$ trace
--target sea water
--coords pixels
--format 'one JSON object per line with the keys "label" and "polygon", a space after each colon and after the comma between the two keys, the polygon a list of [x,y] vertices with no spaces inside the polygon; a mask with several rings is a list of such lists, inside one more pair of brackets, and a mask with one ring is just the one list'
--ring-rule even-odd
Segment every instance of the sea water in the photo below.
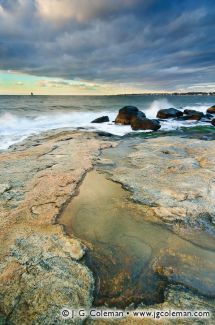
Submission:
{"label": "sea water", "polygon": [[[155,118],[158,110],[165,108],[174,107],[178,109],[194,109],[199,111],[206,112],[206,109],[215,103],[215,96],[168,96],[146,95],[138,95],[132,96],[127,96],[0,96],[0,149],[6,149],[11,145],[20,141],[31,135],[37,134],[44,131],[63,128],[75,129],[80,128],[91,131],[97,130],[104,131],[121,136],[131,132],[136,132],[131,130],[130,126],[120,126],[113,123],[119,109],[126,105],[132,105],[136,106],[145,113],[148,118]],[[195,125],[197,121],[179,121],[169,120],[161,123],[161,130],[173,130],[185,126],[189,127]],[[103,115],[109,115],[110,122],[99,124],[92,124],[91,121]]]}

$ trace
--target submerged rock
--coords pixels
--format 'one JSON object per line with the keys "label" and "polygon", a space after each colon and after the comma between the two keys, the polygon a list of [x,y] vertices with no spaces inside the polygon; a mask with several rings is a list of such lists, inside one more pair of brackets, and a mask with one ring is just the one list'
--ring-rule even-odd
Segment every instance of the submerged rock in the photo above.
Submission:
{"label": "submerged rock", "polygon": [[214,114],[215,114],[215,105],[211,106],[211,107],[207,109],[207,113]]}
{"label": "submerged rock", "polygon": [[[155,319],[151,318],[133,318],[130,312],[130,316],[120,319],[115,320],[111,319],[91,319],[87,320],[86,325],[140,325],[171,325],[175,324],[180,325],[214,325],[215,321],[215,299],[209,299],[203,296],[196,293],[182,285],[176,285],[171,284],[165,289],[164,296],[164,302],[159,304],[155,304],[152,306],[147,306],[148,311],[155,313]],[[210,317],[201,319],[197,318],[182,318],[174,319],[162,318],[158,310],[162,310],[163,312],[171,310],[180,311],[196,310],[203,311],[210,311]],[[135,309],[143,310],[147,309],[144,305],[141,305]]]}
{"label": "submerged rock", "polygon": [[[137,116],[140,112],[138,108],[134,106],[126,106],[120,109],[118,114],[115,120],[116,125],[117,124],[130,125],[132,120],[133,119],[137,117]],[[145,118],[145,115],[142,111],[141,113],[142,117],[144,116]]]}
{"label": "submerged rock", "polygon": [[181,112],[181,111],[174,108],[169,108],[167,109],[163,109],[159,110],[157,114],[157,118],[165,119],[170,118],[175,118],[183,116],[183,112]]}
{"label": "submerged rock", "polygon": [[107,116],[104,116],[97,118],[90,123],[100,123],[109,122],[109,117]]}

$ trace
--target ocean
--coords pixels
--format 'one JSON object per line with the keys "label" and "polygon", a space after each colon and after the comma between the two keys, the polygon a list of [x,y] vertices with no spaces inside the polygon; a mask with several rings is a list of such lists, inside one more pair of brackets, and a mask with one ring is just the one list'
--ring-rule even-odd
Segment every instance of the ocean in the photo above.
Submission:
{"label": "ocean", "polygon": [[[215,96],[178,96],[138,95],[132,96],[128,95],[126,96],[0,96],[0,149],[6,149],[13,144],[21,141],[31,135],[37,134],[49,130],[65,128],[74,130],[80,128],[91,131],[105,131],[117,135],[122,136],[128,133],[133,132],[129,126],[124,126],[116,125],[112,122],[115,118],[120,108],[127,105],[132,105],[136,106],[145,113],[148,118],[155,118],[158,110],[164,108],[174,107],[180,109],[194,109],[200,111],[205,112],[208,107],[215,104]],[[179,121],[169,120],[161,123],[161,130],[173,130],[185,126],[189,127],[195,125],[197,121]],[[95,124],[90,123],[92,120],[103,115],[108,115],[110,119],[109,123]]]}

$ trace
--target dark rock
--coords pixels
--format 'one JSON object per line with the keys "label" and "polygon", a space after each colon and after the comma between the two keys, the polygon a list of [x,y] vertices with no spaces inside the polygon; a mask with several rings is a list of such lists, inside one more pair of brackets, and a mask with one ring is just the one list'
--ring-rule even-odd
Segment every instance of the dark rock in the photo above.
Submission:
{"label": "dark rock", "polygon": [[174,108],[170,108],[166,109],[162,109],[158,111],[157,116],[159,118],[164,119],[171,118],[175,118],[179,117],[183,115],[183,111],[182,113],[181,111]]}
{"label": "dark rock", "polygon": [[98,136],[106,137],[110,137],[114,136],[114,135],[108,132],[103,131],[99,131],[97,132]]}
{"label": "dark rock", "polygon": [[215,119],[213,119],[211,123],[214,127],[215,125]]}
{"label": "dark rock", "polygon": [[188,116],[182,116],[177,118],[178,121],[185,121],[190,120],[190,116],[186,115]]}
{"label": "dark rock", "polygon": [[136,117],[134,117],[131,121],[132,124],[132,121],[138,119],[142,119],[146,118],[146,115],[141,111],[139,111]]}
{"label": "dark rock", "polygon": [[202,117],[198,114],[190,114],[192,115],[183,116],[187,119],[185,120],[194,120],[199,121],[201,118]]}
{"label": "dark rock", "polygon": [[207,113],[206,112],[205,117],[209,119],[213,119],[214,117],[214,115],[209,113]]}
{"label": "dark rock", "polygon": [[146,115],[141,113],[143,112],[139,112],[136,118],[133,118],[131,122],[131,126],[133,130],[152,130],[154,131],[158,130],[161,126],[158,120],[154,119],[148,119],[144,116]]}
{"label": "dark rock", "polygon": [[199,120],[204,117],[204,114],[201,112],[194,110],[185,109],[184,112],[185,116],[186,114],[186,119],[189,120]]}
{"label": "dark rock", "polygon": [[211,123],[212,120],[210,118],[210,120],[204,117],[201,119],[201,122],[207,123]]}
{"label": "dark rock", "polygon": [[207,109],[207,113],[214,114],[215,114],[215,105],[211,106],[211,107]]}
{"label": "dark rock", "polygon": [[109,122],[109,117],[107,116],[104,116],[100,117],[92,121],[91,123],[100,123]]}
{"label": "dark rock", "polygon": [[196,110],[186,109],[184,111],[185,116],[186,115],[199,114],[199,115],[204,116],[204,113],[201,112]]}
{"label": "dark rock", "polygon": [[[116,125],[117,124],[130,125],[133,118],[136,118],[139,112],[140,112],[137,107],[131,106],[126,106],[121,109],[120,109],[118,114],[115,120]],[[145,118],[145,115],[142,111],[141,113],[143,117],[143,114]]]}

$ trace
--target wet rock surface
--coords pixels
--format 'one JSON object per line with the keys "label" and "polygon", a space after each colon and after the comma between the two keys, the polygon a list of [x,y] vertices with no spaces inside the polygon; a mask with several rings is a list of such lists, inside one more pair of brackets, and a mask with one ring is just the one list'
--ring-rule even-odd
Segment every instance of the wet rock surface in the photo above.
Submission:
{"label": "wet rock surface", "polygon": [[[132,324],[137,325],[144,325],[159,324],[170,325],[174,324],[181,325],[191,325],[195,324],[208,325],[213,325],[215,320],[214,316],[215,310],[215,300],[208,299],[202,296],[195,295],[191,291],[180,285],[170,285],[165,291],[165,302],[161,304],[157,304],[152,307],[147,307],[143,305],[138,308],[141,310],[150,310],[148,311],[164,310],[168,311],[169,310],[206,310],[210,311],[211,318],[207,319],[188,319],[190,318],[182,319],[156,319],[138,318],[128,317],[123,319],[115,320],[104,320],[100,319],[98,320],[94,320],[88,319],[85,324],[96,324],[100,325],[113,324],[113,325],[117,324],[128,325]],[[128,312],[130,309],[128,307]]]}
{"label": "wet rock surface", "polygon": [[163,292],[168,283],[182,283],[188,287],[206,296],[214,297],[215,288],[214,284],[215,262],[215,251],[214,253],[215,237],[208,238],[208,244],[205,243],[205,239],[200,232],[198,236],[198,242],[202,241],[202,247],[169,231],[168,227],[159,225],[152,221],[155,217],[147,206],[139,205],[129,200],[129,193],[121,188],[119,184],[107,180],[103,174],[93,171],[88,174],[81,185],[79,195],[68,205],[59,221],[65,225],[68,233],[73,233],[84,241],[90,249],[86,263],[99,280],[96,285],[94,305],[98,306],[107,305],[111,307],[125,308],[131,304],[137,305],[141,303],[148,305],[163,301],[164,297]]}
{"label": "wet rock surface", "polygon": [[[155,272],[148,264],[152,257],[153,246],[150,236],[152,232],[162,231],[154,226],[153,231],[149,224],[143,223],[142,225],[136,222],[137,214],[140,214],[141,210],[136,210],[135,204],[131,205],[128,201],[129,193],[121,188],[120,185],[106,179],[104,175],[92,171],[86,177],[81,185],[79,194],[67,207],[60,218],[59,222],[65,225],[68,233],[74,233],[77,237],[82,239],[90,249],[86,258],[86,262],[90,269],[95,272],[97,281],[96,283],[94,305],[101,306],[107,304],[112,307],[124,308],[132,303],[137,304],[143,301],[149,305],[163,299],[163,291],[167,281],[165,277]],[[145,232],[149,232],[147,236]]]}

